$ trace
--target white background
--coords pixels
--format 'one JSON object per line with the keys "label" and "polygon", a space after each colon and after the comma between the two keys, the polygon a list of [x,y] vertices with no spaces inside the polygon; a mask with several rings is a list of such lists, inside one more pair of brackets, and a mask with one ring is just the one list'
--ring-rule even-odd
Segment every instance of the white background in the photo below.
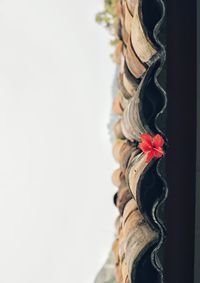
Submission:
{"label": "white background", "polygon": [[97,272],[105,260],[113,239],[115,211],[112,200],[115,189],[111,183],[111,175],[115,165],[112,157],[107,125],[109,119],[111,104],[111,88],[114,71],[114,65],[109,57],[112,50],[109,46],[110,35],[94,22],[95,14],[103,9],[103,0],[0,0],[0,283],[92,283]]}

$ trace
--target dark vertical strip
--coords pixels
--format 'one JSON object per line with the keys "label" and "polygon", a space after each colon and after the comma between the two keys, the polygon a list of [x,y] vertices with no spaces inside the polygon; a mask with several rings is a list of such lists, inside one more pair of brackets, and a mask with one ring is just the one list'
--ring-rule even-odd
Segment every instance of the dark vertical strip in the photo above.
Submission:
{"label": "dark vertical strip", "polygon": [[199,283],[200,281],[200,1],[198,1],[197,6],[197,173],[196,178],[197,176],[196,183],[196,219],[195,250],[195,283]]}
{"label": "dark vertical strip", "polygon": [[167,179],[169,190],[169,196],[166,205],[166,224],[168,232],[165,254],[165,283],[194,283],[194,245],[195,223],[195,198],[196,176],[196,93],[196,7],[196,0],[167,0],[167,7],[167,78],[168,112],[168,120],[167,124],[168,130],[169,146],[167,158]]}

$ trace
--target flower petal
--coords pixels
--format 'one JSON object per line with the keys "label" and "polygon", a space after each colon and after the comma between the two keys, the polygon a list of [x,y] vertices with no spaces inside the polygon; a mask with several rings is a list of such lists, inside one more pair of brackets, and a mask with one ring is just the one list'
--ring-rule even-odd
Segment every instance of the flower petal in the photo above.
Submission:
{"label": "flower petal", "polygon": [[153,140],[150,134],[144,133],[146,134],[142,134],[141,137],[142,142],[144,142],[150,145],[152,145],[152,142]]}
{"label": "flower petal", "polygon": [[155,148],[162,147],[164,144],[164,140],[162,136],[158,134],[157,135],[153,137],[153,145]]}
{"label": "flower petal", "polygon": [[155,157],[159,158],[163,156],[164,154],[164,149],[163,151],[162,147],[158,147],[157,149],[154,149],[154,153]]}
{"label": "flower petal", "polygon": [[153,151],[149,151],[148,155],[147,153],[146,163],[150,163],[154,156],[154,151],[152,150]]}
{"label": "flower petal", "polygon": [[152,146],[145,142],[141,142],[143,143],[140,143],[138,147],[144,152],[146,152],[144,153],[148,152],[152,150]]}

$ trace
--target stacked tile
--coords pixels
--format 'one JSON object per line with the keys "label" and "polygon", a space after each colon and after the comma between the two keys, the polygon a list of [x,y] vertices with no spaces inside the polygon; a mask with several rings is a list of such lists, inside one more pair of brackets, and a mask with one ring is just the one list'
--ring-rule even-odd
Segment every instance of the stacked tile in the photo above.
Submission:
{"label": "stacked tile", "polygon": [[[158,211],[160,204],[166,198],[166,189],[159,170],[162,160],[153,160],[149,165],[146,161],[146,155],[138,148],[138,144],[141,140],[141,134],[148,133],[153,136],[158,133],[164,135],[159,126],[158,117],[163,113],[166,106],[166,97],[164,92],[158,82],[157,77],[162,68],[165,57],[165,51],[157,36],[164,14],[164,5],[162,1],[142,0],[119,0],[117,3],[117,13],[119,20],[118,43],[114,57],[115,62],[119,65],[118,82],[118,86],[119,90],[113,101],[113,112],[119,116],[118,120],[115,124],[113,129],[116,139],[113,145],[113,153],[115,160],[119,163],[119,167],[113,174],[112,181],[118,188],[114,200],[120,214],[116,222],[116,238],[113,245],[113,252],[115,260],[116,272],[116,283],[144,283],[149,282],[153,283],[162,282],[163,278],[161,266],[157,254],[164,236],[164,229],[158,215]],[[154,15],[149,15],[150,11],[147,11],[151,4],[154,10]],[[145,12],[152,19],[148,21]]]}

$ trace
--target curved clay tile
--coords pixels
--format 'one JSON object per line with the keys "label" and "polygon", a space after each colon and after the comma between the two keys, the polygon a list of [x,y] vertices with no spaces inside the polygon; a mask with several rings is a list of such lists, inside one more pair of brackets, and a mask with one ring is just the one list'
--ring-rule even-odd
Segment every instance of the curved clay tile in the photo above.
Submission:
{"label": "curved clay tile", "polygon": [[[163,226],[157,218],[159,202],[162,202],[160,195],[166,196],[166,189],[161,179],[161,173],[155,155],[162,159],[161,149],[162,140],[154,130],[159,128],[156,120],[157,114],[162,115],[166,102],[166,96],[163,90],[159,85],[157,77],[162,68],[164,49],[156,37],[153,38],[154,42],[162,49],[162,52],[158,51],[147,35],[153,35],[157,34],[161,21],[154,28],[146,27],[143,21],[144,17],[149,12],[142,8],[143,0],[116,0],[117,15],[119,22],[118,31],[115,36],[118,36],[118,44],[114,55],[115,61],[119,64],[118,71],[118,92],[114,99],[113,106],[113,112],[120,116],[112,128],[116,138],[113,145],[113,155],[120,167],[114,171],[112,178],[113,184],[119,188],[115,195],[114,200],[116,206],[119,211],[119,216],[116,222],[116,235],[112,250],[113,252],[115,268],[115,280],[111,283],[141,283],[145,282],[156,283],[162,283],[162,270],[158,263],[156,253],[163,240]],[[152,179],[145,178],[148,174],[153,174],[154,180],[151,185],[151,197],[146,191],[150,187],[146,182]],[[152,5],[162,5],[162,0],[152,2]],[[151,149],[150,154],[155,154],[148,162],[147,155]],[[153,110],[149,112],[148,101],[150,101]],[[152,80],[154,88],[147,87]],[[157,143],[153,144],[152,140],[156,135]],[[152,128],[149,124],[149,121],[156,126]],[[149,267],[147,274],[145,264]],[[162,99],[157,98],[161,95]],[[152,200],[147,199],[150,196]]]}
{"label": "curved clay tile", "polygon": [[135,6],[132,23],[131,34],[131,41],[134,49],[137,55],[140,59],[143,62],[147,63],[156,53],[157,52],[155,48],[152,43],[151,43],[144,30],[144,28],[141,22],[141,14],[142,14],[141,10],[142,0],[137,0]]}

